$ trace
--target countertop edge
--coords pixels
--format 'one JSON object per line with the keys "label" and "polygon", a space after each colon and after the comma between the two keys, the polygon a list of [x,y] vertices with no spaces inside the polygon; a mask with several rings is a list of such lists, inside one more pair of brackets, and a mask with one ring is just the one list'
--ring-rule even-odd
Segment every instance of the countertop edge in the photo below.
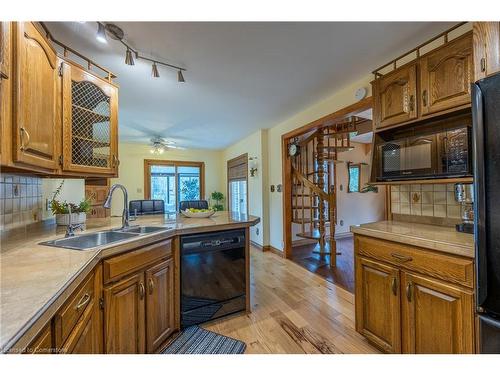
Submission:
{"label": "countertop edge", "polygon": [[452,255],[465,257],[471,259],[475,259],[474,252],[474,248],[469,246],[464,246],[460,244],[455,244],[447,243],[442,241],[423,238],[406,234],[398,234],[376,229],[359,227],[360,226],[351,226],[350,231],[355,234],[364,235],[381,239],[415,246]]}

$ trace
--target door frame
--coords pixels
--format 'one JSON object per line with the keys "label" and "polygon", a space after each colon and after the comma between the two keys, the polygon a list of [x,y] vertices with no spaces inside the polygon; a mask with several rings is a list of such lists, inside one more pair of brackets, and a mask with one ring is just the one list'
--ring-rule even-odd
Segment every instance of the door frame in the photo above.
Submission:
{"label": "door frame", "polygon": [[372,96],[363,99],[353,104],[343,108],[284,134],[281,137],[282,165],[282,193],[283,215],[283,253],[285,258],[290,258],[292,254],[292,202],[291,198],[292,192],[292,169],[291,159],[288,154],[287,146],[291,139],[326,126],[350,116],[353,116],[369,109],[373,108],[373,103]]}
{"label": "door frame", "polygon": [[231,201],[230,196],[230,190],[229,185],[232,180],[243,180],[241,179],[230,179],[229,174],[230,164],[236,162],[240,159],[245,160],[240,164],[245,164],[245,168],[246,174],[245,172],[246,190],[246,204],[247,210],[246,214],[249,215],[249,192],[248,169],[248,153],[245,153],[233,158],[226,161],[226,176],[227,182],[226,186],[227,200],[227,211],[230,211],[230,205]]}
{"label": "door frame", "polygon": [[151,199],[151,189],[150,178],[151,180],[150,167],[153,165],[167,165],[176,167],[176,205],[179,205],[177,189],[177,167],[181,166],[185,166],[200,167],[200,199],[205,199],[205,163],[198,161],[179,161],[173,160],[151,159],[144,159],[144,168],[143,172],[144,178],[144,199]]}

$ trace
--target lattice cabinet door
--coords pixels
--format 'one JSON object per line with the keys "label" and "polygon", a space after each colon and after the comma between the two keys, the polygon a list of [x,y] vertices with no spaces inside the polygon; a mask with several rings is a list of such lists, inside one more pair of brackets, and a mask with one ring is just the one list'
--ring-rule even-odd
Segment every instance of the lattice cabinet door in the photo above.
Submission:
{"label": "lattice cabinet door", "polygon": [[89,175],[117,175],[118,161],[118,121],[117,117],[118,101],[118,90],[115,85],[97,77],[77,66],[64,62],[62,66],[63,82],[63,153],[62,166],[64,171],[71,172],[78,172]]}

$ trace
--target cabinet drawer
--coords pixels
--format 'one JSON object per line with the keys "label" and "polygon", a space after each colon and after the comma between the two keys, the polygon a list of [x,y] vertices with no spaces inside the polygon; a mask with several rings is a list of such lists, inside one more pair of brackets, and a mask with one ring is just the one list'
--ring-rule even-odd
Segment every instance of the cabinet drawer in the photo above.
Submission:
{"label": "cabinet drawer", "polygon": [[87,307],[92,306],[95,298],[94,279],[95,275],[93,272],[82,284],[82,286],[74,293],[57,313],[54,318],[55,347],[60,348],[70,334]]}
{"label": "cabinet drawer", "polygon": [[131,251],[122,255],[110,258],[103,261],[104,279],[104,283],[116,281],[125,276],[163,258],[170,257],[172,253],[172,240],[169,239]]}
{"label": "cabinet drawer", "polygon": [[357,254],[383,261],[390,264],[396,265],[404,269],[412,270],[447,281],[460,284],[469,288],[473,288],[473,260],[439,253],[412,246],[406,246],[398,243],[361,236],[356,236],[355,244]]}

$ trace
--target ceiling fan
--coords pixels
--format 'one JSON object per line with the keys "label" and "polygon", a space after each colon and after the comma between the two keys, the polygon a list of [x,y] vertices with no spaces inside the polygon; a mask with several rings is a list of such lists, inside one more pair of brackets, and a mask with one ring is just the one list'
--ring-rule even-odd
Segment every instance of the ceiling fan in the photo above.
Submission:
{"label": "ceiling fan", "polygon": [[154,137],[150,140],[151,142],[151,147],[150,152],[153,154],[162,154],[166,151],[170,150],[171,149],[185,149],[185,148],[178,146],[176,146],[174,141],[168,140],[166,140],[161,137]]}

